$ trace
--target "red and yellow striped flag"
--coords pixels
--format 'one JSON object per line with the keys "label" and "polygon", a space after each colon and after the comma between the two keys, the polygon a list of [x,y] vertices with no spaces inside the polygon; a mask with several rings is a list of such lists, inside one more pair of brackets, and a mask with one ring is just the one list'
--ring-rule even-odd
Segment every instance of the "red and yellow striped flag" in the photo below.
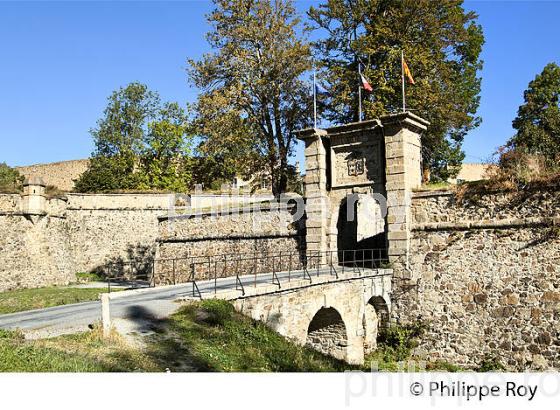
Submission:
{"label": "red and yellow striped flag", "polygon": [[407,79],[408,83],[412,84],[416,84],[415,83],[410,70],[404,59],[402,61],[403,67],[403,71],[404,75]]}

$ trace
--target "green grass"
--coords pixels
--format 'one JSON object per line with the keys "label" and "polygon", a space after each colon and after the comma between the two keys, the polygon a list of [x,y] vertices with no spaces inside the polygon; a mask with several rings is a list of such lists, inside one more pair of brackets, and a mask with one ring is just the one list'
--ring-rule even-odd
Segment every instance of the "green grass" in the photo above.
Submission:
{"label": "green grass", "polygon": [[100,294],[107,291],[103,288],[81,288],[59,287],[44,287],[46,288],[28,289],[0,292],[0,314],[4,314],[69,304],[97,300]]}
{"label": "green grass", "polygon": [[165,370],[138,350],[128,347],[117,334],[108,339],[102,339],[102,331],[98,328],[94,328],[94,330],[84,333],[34,341],[25,340],[20,332],[0,330],[0,372],[113,372],[148,371],[161,371]]}
{"label": "green grass", "polygon": [[96,273],[83,272],[79,272],[77,273],[76,274],[76,278],[81,282],[101,282],[106,280],[106,278]]}
{"label": "green grass", "polygon": [[172,370],[187,370],[229,372],[319,372],[340,371],[353,368],[340,361],[323,355],[308,348],[296,345],[261,323],[248,318],[234,311],[233,307],[230,303],[218,300],[208,300],[183,307],[179,312],[172,316],[164,331],[155,337],[149,348],[149,354]]}
{"label": "green grass", "polygon": [[103,367],[94,361],[78,355],[72,355],[55,349],[36,346],[30,343],[26,343],[23,338],[19,333],[0,330],[0,372],[85,372],[104,371]]}
{"label": "green grass", "polygon": [[[0,331],[0,372],[122,372],[139,371],[146,372],[171,370],[172,372],[189,371],[236,372],[328,372],[350,370],[360,370],[369,371],[373,361],[377,364],[376,369],[384,371],[397,371],[420,370],[408,367],[408,361],[419,361],[411,354],[423,329],[423,325],[403,326],[392,326],[384,331],[379,340],[378,349],[367,357],[364,367],[356,367],[295,344],[259,322],[237,313],[229,302],[217,300],[206,300],[184,306],[168,319],[154,323],[154,334],[145,338],[145,348],[132,347],[114,331],[109,339],[103,339],[101,329],[96,325],[92,331],[42,340],[25,340],[19,332]],[[426,370],[455,372],[464,370],[454,364],[439,361],[426,364]],[[482,370],[497,368],[496,361],[488,359]]]}
{"label": "green grass", "polygon": [[86,372],[129,371],[199,371],[236,372],[310,372],[339,371],[356,368],[307,348],[296,345],[262,324],[236,313],[228,302],[209,300],[185,306],[169,319],[159,323],[159,331],[148,339],[145,349],[132,348],[115,332],[110,339],[103,339],[101,330],[98,326],[89,332],[41,340],[24,340],[22,333],[0,330],[0,372]]}

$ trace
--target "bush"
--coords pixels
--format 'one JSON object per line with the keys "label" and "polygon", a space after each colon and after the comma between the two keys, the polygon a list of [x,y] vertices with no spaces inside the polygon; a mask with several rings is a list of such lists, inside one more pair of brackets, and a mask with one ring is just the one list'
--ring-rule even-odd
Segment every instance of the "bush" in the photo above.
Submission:
{"label": "bush", "polygon": [[24,177],[15,169],[9,166],[5,163],[0,163],[0,192],[9,193],[15,193],[21,191],[23,184]]}
{"label": "bush", "polygon": [[494,162],[488,167],[485,180],[463,184],[456,188],[456,195],[459,202],[468,197],[487,192],[498,191],[509,191],[513,192],[534,189],[545,189],[560,184],[560,166],[558,162],[551,162],[548,158],[543,155],[530,153],[523,149],[509,146],[503,146],[494,155]]}
{"label": "bush", "polygon": [[418,344],[417,339],[424,331],[427,326],[421,323],[406,325],[393,325],[381,331],[377,339],[378,342],[377,349],[365,358],[366,368],[374,365],[378,370],[385,371],[401,371],[404,369],[398,364],[410,360],[412,351]]}
{"label": "bush", "polygon": [[504,371],[506,370],[504,366],[501,362],[496,356],[490,355],[486,355],[483,359],[477,370],[479,372],[493,372]]}
{"label": "bush", "polygon": [[456,372],[460,372],[464,370],[463,368],[459,366],[449,362],[441,360],[436,360],[438,361],[432,362],[427,364],[426,369],[426,370],[431,371],[442,371],[454,373]]}
{"label": "bush", "polygon": [[497,170],[499,179],[509,180],[514,183],[519,183],[526,184],[547,174],[554,170],[543,155],[527,153],[520,149],[512,149],[502,148],[499,152],[498,166]]}

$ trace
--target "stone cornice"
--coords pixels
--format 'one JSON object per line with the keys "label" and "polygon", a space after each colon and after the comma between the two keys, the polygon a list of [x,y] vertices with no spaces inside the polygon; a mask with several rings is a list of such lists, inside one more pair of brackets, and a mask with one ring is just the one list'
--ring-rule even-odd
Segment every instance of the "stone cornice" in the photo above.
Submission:
{"label": "stone cornice", "polygon": [[323,129],[315,128],[309,128],[301,130],[295,132],[296,138],[301,140],[314,139],[327,135],[327,131]]}
{"label": "stone cornice", "polygon": [[412,228],[413,231],[457,231],[483,229],[504,229],[527,228],[549,226],[560,226],[560,216],[554,217],[537,217],[520,219],[522,218],[513,218],[493,220],[465,221],[453,222],[439,222],[418,224],[414,224]]}
{"label": "stone cornice", "polygon": [[403,113],[393,114],[381,117],[381,122],[384,127],[389,126],[396,126],[405,127],[415,132],[421,133],[421,132],[425,131],[430,124],[430,122],[410,112],[405,112]]}

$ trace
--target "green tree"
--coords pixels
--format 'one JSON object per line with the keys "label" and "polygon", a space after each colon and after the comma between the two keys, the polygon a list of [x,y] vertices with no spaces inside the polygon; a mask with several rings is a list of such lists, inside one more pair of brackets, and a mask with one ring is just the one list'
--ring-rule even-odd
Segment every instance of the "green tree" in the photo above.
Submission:
{"label": "green tree", "polygon": [[191,181],[191,140],[189,136],[189,126],[187,114],[177,103],[167,103],[161,109],[156,120],[149,124],[145,140],[146,144],[142,151],[141,172],[144,179],[140,184],[140,188],[170,190],[177,192],[184,192],[189,188]]}
{"label": "green tree", "polygon": [[184,111],[175,103],[162,104],[158,94],[149,90],[145,84],[133,83],[113,92],[103,116],[91,132],[94,139],[95,149],[90,159],[90,166],[76,183],[76,189],[81,192],[93,192],[117,190],[144,190],[148,189],[185,190],[190,183],[190,173],[188,169],[189,146],[191,139],[188,133],[188,119]]}
{"label": "green tree", "polygon": [[18,170],[9,166],[5,163],[0,163],[0,192],[16,192],[21,190],[24,177],[20,174]]}
{"label": "green tree", "polygon": [[309,15],[316,27],[327,35],[315,45],[323,67],[321,77],[332,98],[326,102],[326,117],[333,122],[357,121],[358,117],[358,63],[363,64],[363,71],[373,87],[372,94],[362,92],[365,118],[375,118],[402,110],[401,83],[401,50],[416,82],[406,88],[407,108],[430,121],[431,125],[423,138],[423,158],[425,168],[431,168],[433,179],[444,179],[457,173],[464,156],[461,151],[462,141],[469,130],[479,125],[481,119],[475,115],[478,108],[481,80],[476,76],[482,65],[480,54],[484,40],[481,26],[476,23],[476,13],[464,11],[460,0],[327,0],[325,4],[309,9]]}
{"label": "green tree", "polygon": [[202,90],[196,105],[195,125],[202,140],[200,150],[204,155],[215,156],[214,162],[222,164],[226,177],[236,173],[247,178],[265,164],[270,171],[273,183],[273,190],[276,195],[286,190],[288,179],[288,158],[293,152],[295,141],[294,131],[310,124],[311,90],[302,77],[311,67],[310,45],[307,41],[307,31],[302,27],[291,0],[214,0],[215,7],[208,17],[212,29],[206,37],[213,50],[199,61],[190,60],[189,77],[192,84]]}
{"label": "green tree", "polygon": [[512,148],[532,154],[539,154],[544,156],[550,164],[557,164],[560,159],[560,67],[554,63],[549,63],[529,84],[527,89],[524,93],[524,104],[519,107],[517,116],[513,121],[513,128],[517,131],[507,144]]}

